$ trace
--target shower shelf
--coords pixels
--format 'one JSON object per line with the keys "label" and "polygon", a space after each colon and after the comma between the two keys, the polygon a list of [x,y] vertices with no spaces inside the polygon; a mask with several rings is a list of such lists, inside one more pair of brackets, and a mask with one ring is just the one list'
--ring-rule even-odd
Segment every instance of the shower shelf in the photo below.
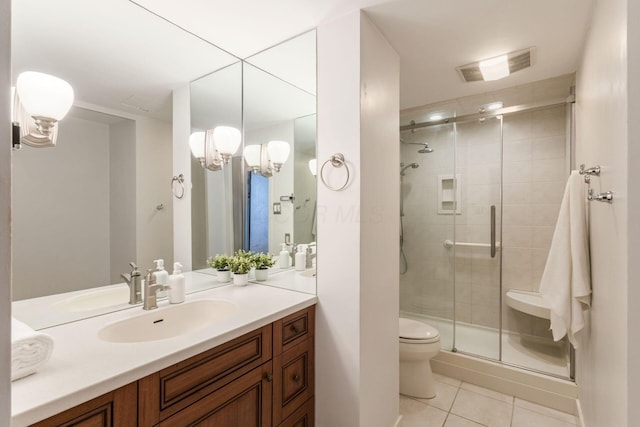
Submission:
{"label": "shower shelf", "polygon": [[[456,242],[446,239],[448,240],[444,240],[443,244],[445,248],[451,248],[455,245],[457,247],[469,247],[486,248],[490,248],[492,244],[486,243],[482,243],[460,242]],[[500,249],[500,242],[496,242],[496,249]]]}

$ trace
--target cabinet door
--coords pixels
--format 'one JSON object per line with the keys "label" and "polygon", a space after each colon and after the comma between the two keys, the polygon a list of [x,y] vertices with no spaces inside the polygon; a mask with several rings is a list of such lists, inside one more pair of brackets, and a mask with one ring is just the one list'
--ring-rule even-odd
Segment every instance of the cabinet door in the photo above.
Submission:
{"label": "cabinet door", "polygon": [[251,332],[144,378],[139,381],[139,427],[152,426],[188,407],[213,392],[272,359],[272,325],[267,326]]}
{"label": "cabinet door", "polygon": [[274,387],[273,408],[274,414],[273,425],[278,425],[305,402],[312,398],[314,391],[314,355],[313,338],[309,338],[286,351],[280,355],[274,357]]}
{"label": "cabinet door", "polygon": [[268,362],[196,402],[160,423],[160,427],[190,426],[207,427],[271,427],[272,381],[272,363]]}
{"label": "cabinet door", "polygon": [[133,427],[137,425],[137,384],[135,382],[70,409],[33,425],[39,427]]}

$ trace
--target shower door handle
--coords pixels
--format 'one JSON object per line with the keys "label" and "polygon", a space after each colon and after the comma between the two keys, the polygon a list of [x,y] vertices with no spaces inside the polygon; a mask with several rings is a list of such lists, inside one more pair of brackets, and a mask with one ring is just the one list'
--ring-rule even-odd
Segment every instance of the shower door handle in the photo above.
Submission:
{"label": "shower door handle", "polygon": [[491,221],[490,219],[491,225],[491,229],[490,233],[491,235],[491,239],[490,248],[491,258],[495,258],[496,252],[496,207],[495,205],[491,205],[490,209]]}

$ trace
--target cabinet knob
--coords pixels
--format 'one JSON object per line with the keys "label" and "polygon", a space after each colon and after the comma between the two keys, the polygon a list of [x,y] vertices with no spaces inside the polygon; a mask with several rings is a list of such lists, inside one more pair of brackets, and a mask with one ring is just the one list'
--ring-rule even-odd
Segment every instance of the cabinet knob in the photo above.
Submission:
{"label": "cabinet knob", "polygon": [[267,372],[264,376],[264,378],[267,382],[271,382],[273,379],[273,375],[268,373]]}
{"label": "cabinet knob", "polygon": [[295,382],[299,382],[301,378],[299,374],[295,374],[293,375],[293,379]]}
{"label": "cabinet knob", "polygon": [[299,328],[294,324],[292,324],[290,328],[294,333],[296,333],[300,332]]}

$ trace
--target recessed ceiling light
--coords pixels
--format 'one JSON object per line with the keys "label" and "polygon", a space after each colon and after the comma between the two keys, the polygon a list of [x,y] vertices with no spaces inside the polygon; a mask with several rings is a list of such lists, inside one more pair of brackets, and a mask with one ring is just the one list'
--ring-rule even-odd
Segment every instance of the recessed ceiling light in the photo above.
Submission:
{"label": "recessed ceiling light", "polygon": [[508,60],[508,55],[503,55],[496,57],[485,60],[479,62],[479,67],[484,80],[489,81],[501,79],[508,76],[510,74]]}
{"label": "recessed ceiling light", "polygon": [[490,103],[483,107],[485,111],[490,111],[499,109],[503,107],[503,102],[499,101],[498,102],[494,102]]}
{"label": "recessed ceiling light", "polygon": [[433,114],[429,116],[429,121],[436,121],[441,120],[443,119],[443,115],[439,114]]}

